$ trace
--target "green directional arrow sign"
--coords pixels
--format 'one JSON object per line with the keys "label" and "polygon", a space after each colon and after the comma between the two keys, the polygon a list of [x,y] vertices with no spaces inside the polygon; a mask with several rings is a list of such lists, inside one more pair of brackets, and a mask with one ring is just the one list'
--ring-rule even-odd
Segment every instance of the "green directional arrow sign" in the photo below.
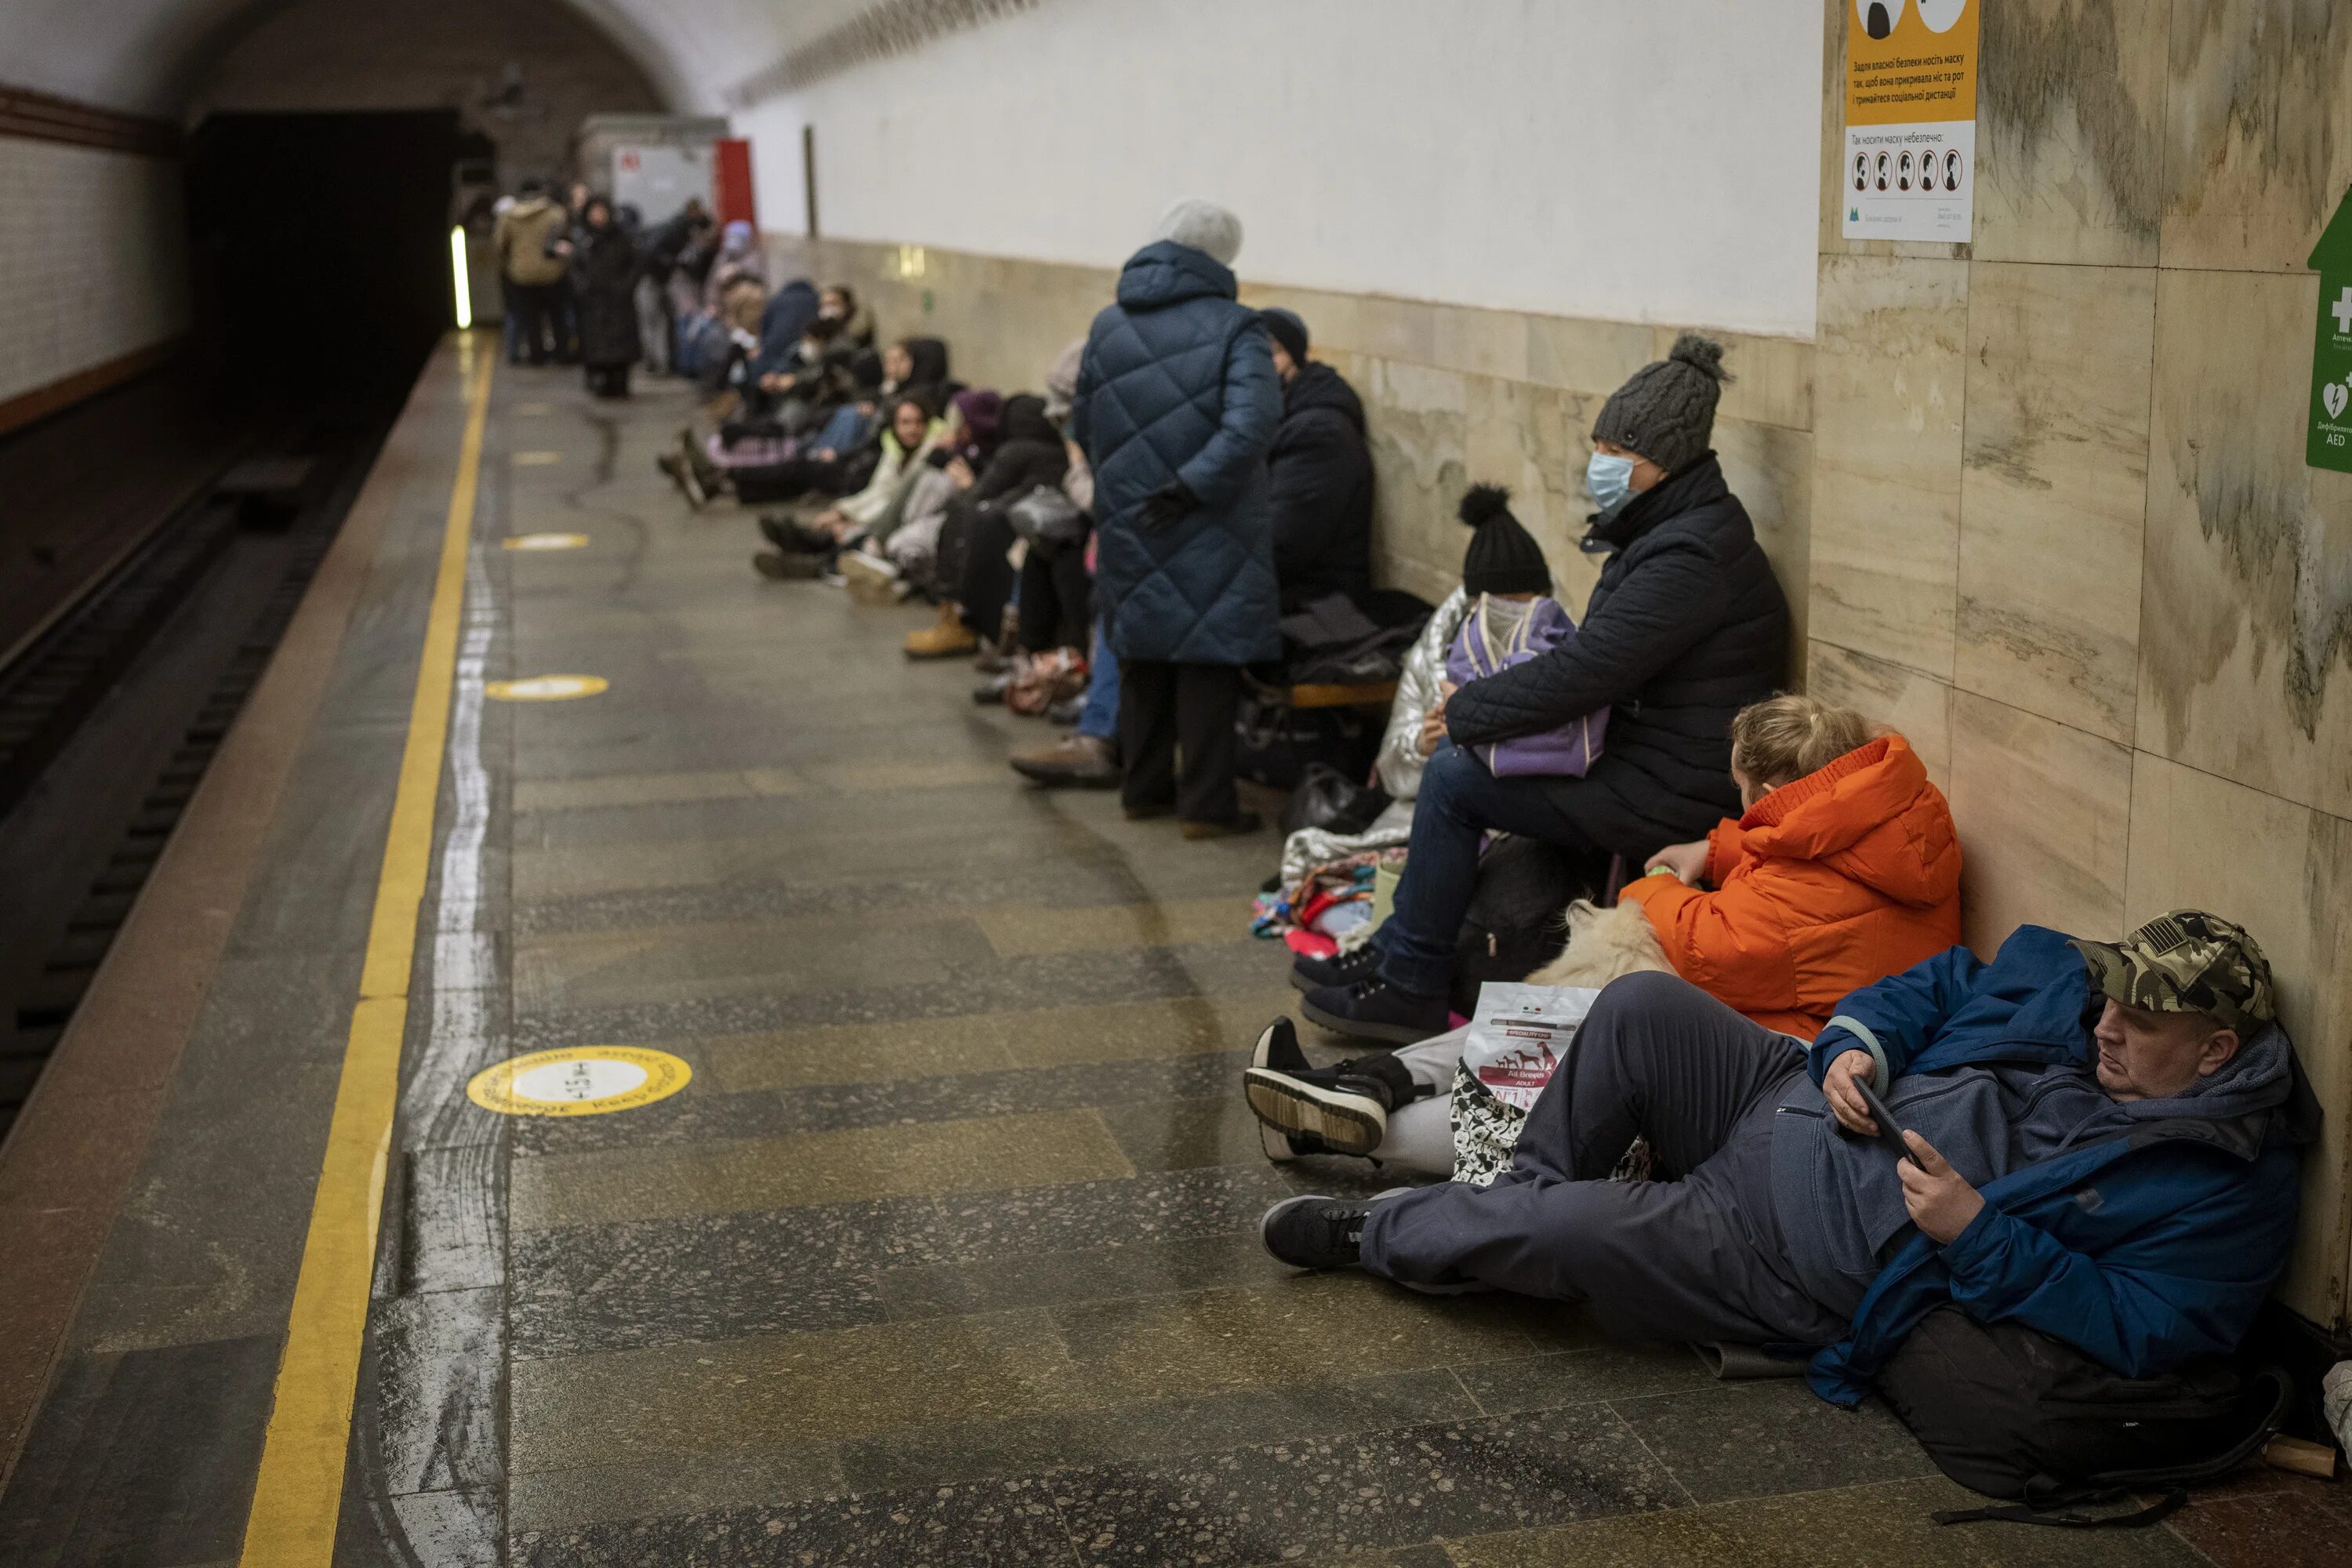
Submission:
{"label": "green directional arrow sign", "polygon": [[2347,191],[2306,264],[2320,273],[2320,280],[2306,466],[2352,473],[2352,191]]}

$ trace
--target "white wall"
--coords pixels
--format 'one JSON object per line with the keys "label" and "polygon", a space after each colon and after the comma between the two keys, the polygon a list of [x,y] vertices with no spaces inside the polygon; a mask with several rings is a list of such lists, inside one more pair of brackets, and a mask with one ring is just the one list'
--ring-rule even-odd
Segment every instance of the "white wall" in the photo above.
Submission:
{"label": "white wall", "polygon": [[1035,7],[737,113],[752,139],[763,226],[793,233],[803,227],[800,126],[816,125],[820,226],[828,237],[925,244],[1046,260],[1116,266],[1171,197],[1197,194],[1234,206],[1248,230],[1240,271],[1256,280],[1537,311],[1811,335],[1822,53],[1818,0],[1045,0]]}
{"label": "white wall", "polygon": [[163,342],[186,329],[185,246],[179,165],[173,161],[22,138],[0,139],[0,401],[38,389]]}

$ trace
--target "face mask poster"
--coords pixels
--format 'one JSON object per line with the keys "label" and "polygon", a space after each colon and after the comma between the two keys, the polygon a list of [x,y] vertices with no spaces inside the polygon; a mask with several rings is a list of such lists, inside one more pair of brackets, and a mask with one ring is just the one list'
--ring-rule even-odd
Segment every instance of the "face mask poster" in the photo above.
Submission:
{"label": "face mask poster", "polygon": [[1854,0],[1847,30],[1843,235],[1844,238],[1965,242],[1971,238],[1979,0]]}

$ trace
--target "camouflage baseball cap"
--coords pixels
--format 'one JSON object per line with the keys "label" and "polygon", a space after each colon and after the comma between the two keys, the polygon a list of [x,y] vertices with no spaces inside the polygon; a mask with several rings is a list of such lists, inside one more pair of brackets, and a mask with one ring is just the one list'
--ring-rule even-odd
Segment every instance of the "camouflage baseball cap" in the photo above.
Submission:
{"label": "camouflage baseball cap", "polygon": [[2095,986],[2110,998],[2129,1006],[2158,1012],[2203,1012],[2220,1019],[2224,1026],[2247,1034],[2277,1016],[2271,965],[2254,939],[2239,925],[2201,910],[2177,910],[2148,921],[2113,944],[2072,938],[2071,943],[2085,957]]}

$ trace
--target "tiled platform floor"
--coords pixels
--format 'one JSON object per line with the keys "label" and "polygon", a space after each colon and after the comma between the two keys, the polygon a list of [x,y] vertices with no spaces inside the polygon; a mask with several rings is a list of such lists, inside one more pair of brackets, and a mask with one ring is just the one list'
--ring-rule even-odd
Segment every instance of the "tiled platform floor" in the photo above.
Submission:
{"label": "tiled platform floor", "polygon": [[[1291,1005],[1280,949],[1247,936],[1247,909],[1276,838],[1185,845],[1169,823],[1127,824],[1113,795],[1032,791],[1002,761],[1045,727],[971,704],[962,664],[909,666],[897,643],[927,612],[861,608],[828,586],[758,579],[747,515],[687,511],[651,463],[686,404],[661,386],[622,408],[590,404],[570,375],[501,370],[491,405],[475,607],[490,611],[489,675],[596,674],[610,689],[580,701],[489,705],[480,745],[491,784],[476,964],[489,1054],[593,1043],[662,1047],[691,1063],[691,1085],[661,1103],[603,1117],[499,1121],[445,1085],[411,1084],[336,1562],[348,1564],[1371,1564],[2312,1563],[2346,1562],[2352,1490],[2250,1475],[2158,1530],[2108,1535],[1927,1522],[1963,1500],[1884,1411],[1835,1412],[1791,1384],[1716,1384],[1685,1350],[1606,1343],[1575,1310],[1497,1298],[1428,1300],[1359,1278],[1294,1276],[1258,1249],[1258,1214],[1295,1190],[1387,1185],[1369,1171],[1266,1164],[1235,1090],[1243,1049],[1266,1016]],[[0,1513],[0,1557],[28,1563],[211,1564],[234,1560],[367,910],[447,471],[415,458],[361,613],[158,1140]],[[503,552],[501,535],[582,531],[580,551]],[[443,389],[421,434],[455,447],[454,395]]]}
{"label": "tiled platform floor", "polygon": [[[1245,908],[1276,841],[1183,845],[1168,823],[1127,824],[1112,796],[1023,788],[1000,760],[1044,726],[969,703],[964,665],[909,666],[895,646],[925,613],[860,608],[824,585],[765,584],[748,572],[749,522],[730,510],[688,517],[650,472],[667,410],[632,409],[610,427],[567,401],[547,427],[565,463],[516,475],[516,526],[589,531],[590,551],[513,562],[512,668],[604,674],[605,697],[519,712],[511,755],[514,1027],[519,1043],[659,1043],[696,1064],[693,1089],[646,1111],[520,1129],[511,1169],[511,1542],[523,1563],[1582,1563],[1678,1562],[2196,1562],[2208,1510],[2168,1531],[2105,1538],[1999,1527],[1938,1531],[1925,1516],[1959,1496],[1883,1411],[1834,1412],[1795,1386],[1714,1384],[1684,1350],[1609,1345],[1571,1310],[1496,1299],[1430,1302],[1362,1279],[1295,1277],[1263,1256],[1251,1231],[1267,1202],[1332,1182],[1331,1170],[1265,1164],[1235,1091],[1241,1047],[1289,1001],[1279,949],[1248,938]],[[2321,1505],[2282,1492],[2210,1509],[2256,1515]],[[617,448],[612,479],[582,491],[583,459]]]}

